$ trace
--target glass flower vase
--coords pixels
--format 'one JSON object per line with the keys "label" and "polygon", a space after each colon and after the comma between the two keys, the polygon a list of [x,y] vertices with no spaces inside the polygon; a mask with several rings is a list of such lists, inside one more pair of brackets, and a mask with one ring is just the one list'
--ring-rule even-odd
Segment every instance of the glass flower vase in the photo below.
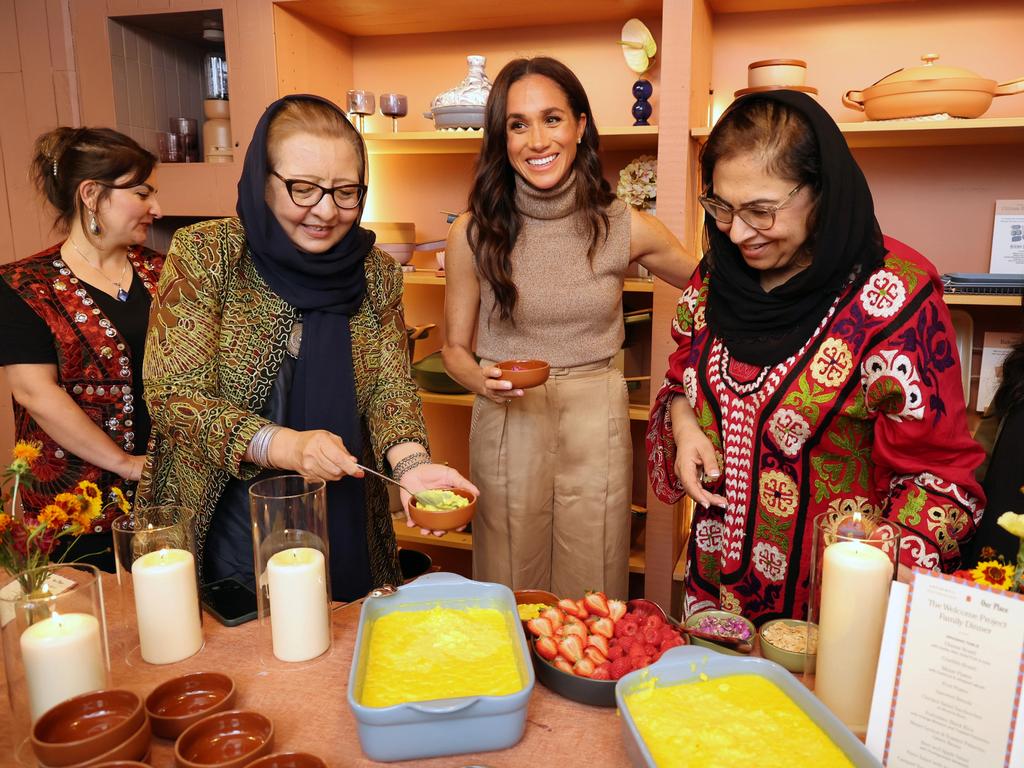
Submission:
{"label": "glass flower vase", "polygon": [[14,739],[14,757],[20,765],[37,765],[29,740],[31,726],[43,713],[62,701],[85,692],[110,687],[110,667],[102,586],[98,569],[88,564],[53,564],[44,567],[5,576],[0,585],[0,628],[9,701],[12,714],[10,729]]}

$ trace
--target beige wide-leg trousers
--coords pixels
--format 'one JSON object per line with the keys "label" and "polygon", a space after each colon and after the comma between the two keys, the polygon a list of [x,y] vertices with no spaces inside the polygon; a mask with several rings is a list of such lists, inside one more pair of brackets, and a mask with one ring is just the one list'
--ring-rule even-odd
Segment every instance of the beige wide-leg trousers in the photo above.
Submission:
{"label": "beige wide-leg trousers", "polygon": [[587,590],[604,590],[610,597],[627,598],[632,454],[626,385],[620,371],[606,361],[572,368],[553,368],[547,384],[525,391],[525,396],[502,406],[478,395],[473,409],[470,450],[471,479],[481,491],[473,524],[473,575],[476,580],[502,583],[513,589],[546,589],[561,597],[581,598]]}

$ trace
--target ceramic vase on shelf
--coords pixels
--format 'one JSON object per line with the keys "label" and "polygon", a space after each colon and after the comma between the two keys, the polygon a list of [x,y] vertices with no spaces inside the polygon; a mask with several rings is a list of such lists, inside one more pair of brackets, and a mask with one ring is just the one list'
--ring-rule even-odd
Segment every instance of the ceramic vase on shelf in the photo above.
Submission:
{"label": "ceramic vase on shelf", "polygon": [[260,659],[263,666],[280,669],[295,669],[324,658],[332,646],[331,627],[328,535],[325,481],[308,479],[298,475],[282,475],[254,482],[249,491],[253,535],[255,579],[257,596]]}
{"label": "ceramic vase on shelf", "polygon": [[815,517],[811,556],[810,587],[808,609],[808,627],[817,627],[817,655],[808,655],[805,664],[807,672],[815,675],[814,694],[853,732],[862,736],[866,733],[891,584],[897,573],[900,537],[899,529],[878,516],[856,512],[852,514],[827,512]]}
{"label": "ceramic vase on shelf", "polygon": [[483,128],[485,108],[492,84],[485,73],[486,57],[478,55],[468,55],[467,59],[468,73],[460,84],[437,95],[432,101],[430,111],[423,114],[434,119],[435,128],[439,130],[472,129]]}
{"label": "ceramic vase on shelf", "polygon": [[653,110],[649,100],[653,93],[653,87],[650,81],[643,79],[639,79],[632,84],[632,93],[635,99],[636,99],[632,107],[631,113],[634,118],[633,126],[645,126],[649,125],[648,119],[651,117]]}
{"label": "ceramic vase on shelf", "polygon": [[[98,568],[84,564],[54,564],[45,567],[2,577],[0,581],[0,633],[12,720],[4,724],[13,735],[15,760],[22,765],[37,765],[28,739],[32,723],[53,706],[80,693],[110,687],[110,668],[102,587]],[[39,585],[26,594],[23,585]]]}
{"label": "ceramic vase on shelf", "polygon": [[132,514],[119,517],[112,524],[117,576],[121,595],[121,616],[125,623],[125,661],[131,666],[171,664],[189,658],[201,650],[204,644],[197,579],[193,510],[176,506],[157,506],[138,510]]}

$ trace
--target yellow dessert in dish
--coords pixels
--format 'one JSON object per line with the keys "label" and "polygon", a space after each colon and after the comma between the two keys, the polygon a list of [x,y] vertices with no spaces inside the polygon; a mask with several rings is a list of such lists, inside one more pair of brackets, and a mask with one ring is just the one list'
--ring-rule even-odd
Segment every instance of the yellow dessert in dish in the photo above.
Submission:
{"label": "yellow dessert in dish", "polygon": [[527,621],[540,615],[540,612],[549,607],[547,604],[541,603],[525,603],[517,605],[517,611],[519,618],[523,621]]}
{"label": "yellow dessert in dish", "polygon": [[470,503],[469,499],[450,490],[441,489],[419,492],[417,499],[417,505],[422,511],[436,512],[449,511],[462,508]]}
{"label": "yellow dessert in dish", "polygon": [[494,608],[449,608],[437,606],[424,610],[398,611],[381,616],[371,624],[361,702],[364,706],[383,707],[406,702],[483,695],[508,695],[521,690],[525,683],[516,658],[509,616]]}
{"label": "yellow dessert in dish", "polygon": [[624,697],[625,703],[642,738],[659,768],[735,768],[740,765],[761,768],[790,768],[794,766],[815,766],[819,768],[838,768],[853,765],[832,741],[782,690],[765,678],[755,675],[734,675],[712,678],[702,675],[700,680],[659,688],[654,678]]}

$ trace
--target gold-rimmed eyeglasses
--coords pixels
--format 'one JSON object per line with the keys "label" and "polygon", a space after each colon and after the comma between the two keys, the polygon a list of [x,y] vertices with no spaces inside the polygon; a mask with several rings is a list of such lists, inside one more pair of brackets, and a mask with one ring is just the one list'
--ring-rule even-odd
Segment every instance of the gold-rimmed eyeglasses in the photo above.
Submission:
{"label": "gold-rimmed eyeglasses", "polygon": [[323,197],[329,194],[337,207],[341,209],[351,210],[358,207],[365,195],[367,190],[366,184],[347,184],[334,187],[324,187],[306,180],[284,178],[274,170],[270,173],[283,182],[293,203],[301,207],[311,208],[319,204]]}
{"label": "gold-rimmed eyeglasses", "polygon": [[720,224],[732,224],[735,215],[739,217],[742,221],[755,230],[765,230],[770,229],[774,226],[777,212],[787,206],[799,190],[803,187],[805,183],[800,183],[790,191],[779,204],[771,206],[754,205],[734,208],[708,195],[710,187],[701,194],[698,199],[702,207]]}

